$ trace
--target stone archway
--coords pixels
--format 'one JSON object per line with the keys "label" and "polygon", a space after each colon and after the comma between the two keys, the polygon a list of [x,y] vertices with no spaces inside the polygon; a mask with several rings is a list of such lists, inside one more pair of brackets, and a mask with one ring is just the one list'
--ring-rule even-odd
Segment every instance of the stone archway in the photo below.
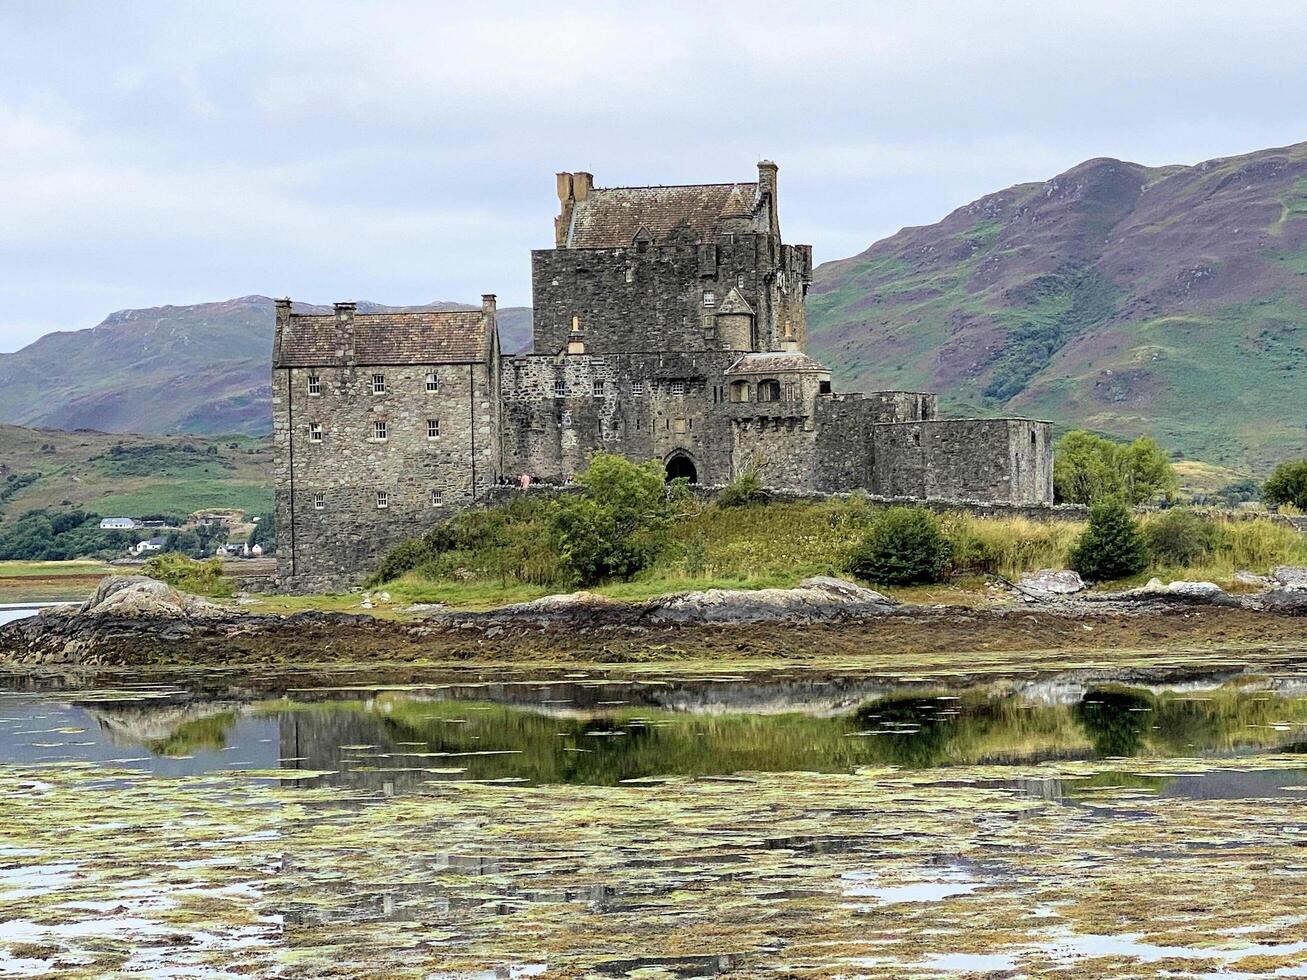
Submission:
{"label": "stone archway", "polygon": [[675,452],[665,461],[666,477],[667,482],[683,477],[687,478],[689,483],[697,483],[697,471],[695,465],[688,455],[682,452]]}

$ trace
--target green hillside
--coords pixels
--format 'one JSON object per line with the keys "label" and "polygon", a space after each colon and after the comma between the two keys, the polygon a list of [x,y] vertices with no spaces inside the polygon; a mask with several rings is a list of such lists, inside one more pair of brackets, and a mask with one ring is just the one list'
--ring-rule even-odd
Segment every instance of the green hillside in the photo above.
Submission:
{"label": "green hillside", "polygon": [[32,509],[82,510],[108,516],[140,517],[153,514],[185,516],[199,510],[243,510],[254,516],[272,511],[272,453],[269,439],[244,436],[198,437],[162,437],[82,431],[68,432],[0,425],[0,521],[9,521]]}
{"label": "green hillside", "polygon": [[831,365],[841,385],[939,390],[949,411],[1033,415],[1124,436],[1148,434],[1185,455],[1259,472],[1302,447],[1307,411],[1307,143],[1186,167],[1148,168],[1115,160],[1091,160],[1047,182],[1018,185],[957,210],[935,225],[905,229],[854,257],[818,267],[809,301],[809,348]]}

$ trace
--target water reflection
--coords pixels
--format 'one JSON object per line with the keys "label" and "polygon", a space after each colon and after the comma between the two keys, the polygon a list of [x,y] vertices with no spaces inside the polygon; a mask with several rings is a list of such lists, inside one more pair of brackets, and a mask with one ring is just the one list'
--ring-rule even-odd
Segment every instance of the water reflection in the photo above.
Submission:
{"label": "water reflection", "polygon": [[[932,767],[1126,756],[1184,756],[1302,748],[1307,720],[1307,701],[1298,682],[1241,677],[1210,688],[1006,683],[925,691],[845,678],[714,678],[699,680],[451,683],[417,687],[374,685],[285,690],[272,699],[212,684],[204,697],[176,687],[0,696],[0,758],[16,761],[110,760],[163,773],[278,767],[329,773],[314,781],[401,793],[429,791],[433,783],[468,780],[601,785],[652,783],[670,776],[722,777],[752,771],[847,771],[860,766]],[[1285,775],[1242,774],[1240,786],[1200,790],[1215,795],[1273,792],[1286,783]],[[1099,778],[1143,780],[1138,787],[1155,792],[1187,792],[1184,781],[1116,773]],[[1045,797],[1095,790],[1092,780],[1070,787],[1031,784],[1026,791]]]}

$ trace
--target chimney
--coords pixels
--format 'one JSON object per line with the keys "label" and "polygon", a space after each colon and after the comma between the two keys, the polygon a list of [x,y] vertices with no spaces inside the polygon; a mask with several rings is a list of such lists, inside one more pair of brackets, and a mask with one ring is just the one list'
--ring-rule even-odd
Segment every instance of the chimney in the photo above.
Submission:
{"label": "chimney", "polygon": [[585,354],[585,340],[583,331],[581,329],[579,316],[573,316],[571,330],[568,337],[567,352],[570,355],[581,355]]}
{"label": "chimney", "polygon": [[292,303],[289,297],[274,300],[275,314],[274,347],[274,364],[280,364],[280,354],[283,336],[289,330],[292,307]]}
{"label": "chimney", "polygon": [[778,168],[777,164],[769,160],[763,160],[758,163],[758,183],[760,195],[768,198],[769,204],[771,231],[773,235],[779,235],[777,196],[777,182]]}
{"label": "chimney", "polygon": [[572,175],[572,193],[575,201],[580,202],[586,200],[591,189],[593,189],[593,174],[586,172],[577,172]]}
{"label": "chimney", "polygon": [[483,315],[488,316],[494,316],[497,308],[496,303],[496,294],[482,294],[481,301],[481,307]]}
{"label": "chimney", "polygon": [[334,304],[337,339],[337,354],[346,366],[353,366],[356,360],[355,339],[355,315],[357,303],[352,302],[339,302]]}

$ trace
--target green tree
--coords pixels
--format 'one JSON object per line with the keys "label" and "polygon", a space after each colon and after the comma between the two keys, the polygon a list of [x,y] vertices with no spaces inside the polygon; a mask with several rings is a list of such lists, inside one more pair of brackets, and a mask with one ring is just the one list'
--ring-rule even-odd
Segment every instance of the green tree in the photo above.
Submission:
{"label": "green tree", "polygon": [[856,577],[869,581],[888,584],[912,584],[938,581],[950,556],[949,545],[932,514],[922,507],[892,507],[878,515],[865,535],[852,549],[846,567]]}
{"label": "green tree", "polygon": [[577,479],[581,492],[558,500],[552,522],[560,558],[578,583],[587,585],[609,578],[626,578],[651,565],[668,543],[670,509],[666,491],[663,467],[656,460],[639,465],[615,454],[597,453],[591,457],[587,468]]}
{"label": "green tree", "polygon": [[1263,498],[1266,503],[1277,505],[1290,505],[1301,510],[1307,510],[1307,458],[1280,464],[1265,483],[1263,490]]}
{"label": "green tree", "polygon": [[1088,526],[1073,546],[1070,556],[1070,566],[1085,578],[1097,581],[1126,577],[1138,573],[1146,567],[1148,558],[1146,545],[1137,523],[1124,503],[1113,498],[1093,505]]}
{"label": "green tree", "polygon": [[1143,532],[1149,555],[1154,563],[1178,566],[1187,566],[1211,555],[1222,539],[1220,530],[1215,524],[1184,508],[1176,508],[1167,511],[1146,525]]}
{"label": "green tree", "polygon": [[1081,430],[1073,430],[1062,437],[1054,448],[1054,493],[1060,502],[1090,504],[1114,497],[1132,504],[1143,503],[1160,496],[1171,500],[1177,488],[1177,480],[1168,456],[1152,438],[1142,436],[1126,446]]}

